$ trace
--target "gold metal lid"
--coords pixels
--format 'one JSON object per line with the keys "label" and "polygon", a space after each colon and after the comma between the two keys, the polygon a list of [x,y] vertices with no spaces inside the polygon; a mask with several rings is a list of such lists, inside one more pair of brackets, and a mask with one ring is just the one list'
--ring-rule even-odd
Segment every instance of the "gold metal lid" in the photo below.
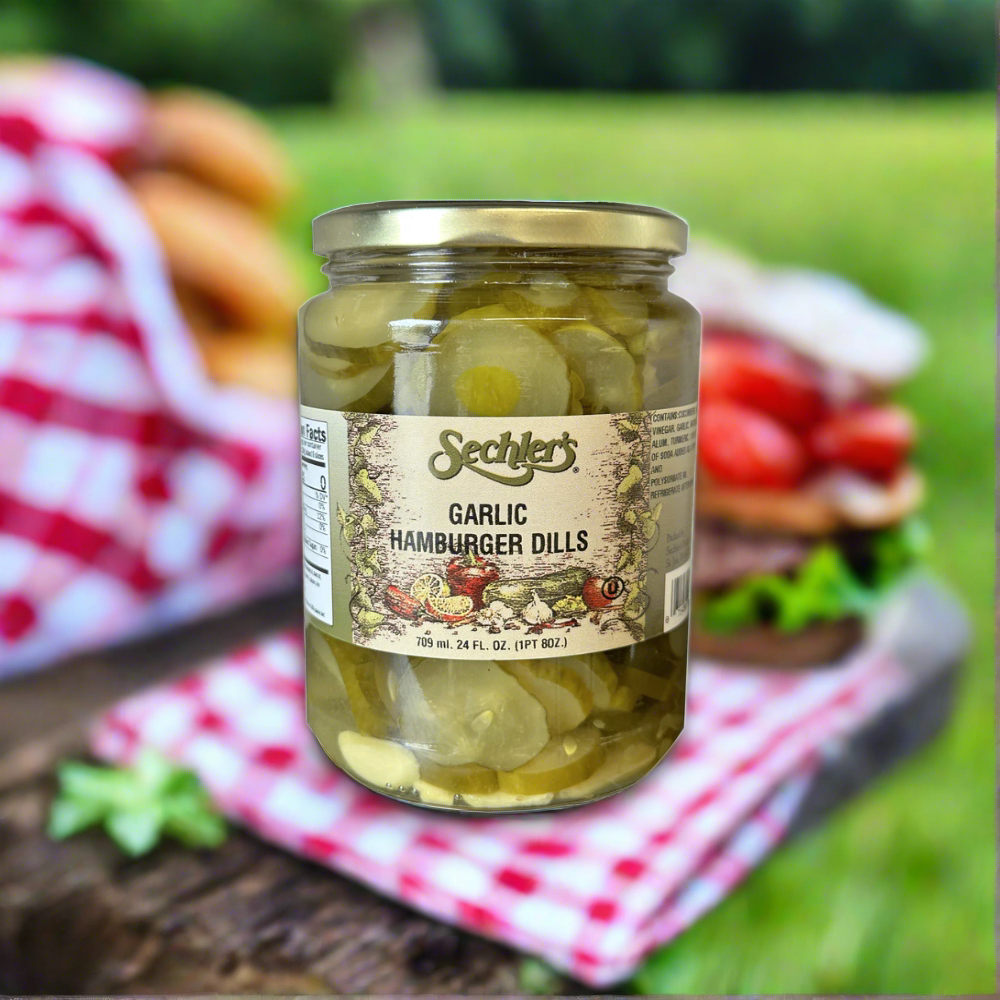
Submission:
{"label": "gold metal lid", "polygon": [[688,224],[680,217],[654,207],[606,202],[483,201],[391,201],[347,206],[322,214],[313,220],[313,252],[324,257],[343,251],[365,249],[409,249],[456,245],[489,247],[510,245],[543,248],[590,248],[647,251],[678,255],[687,251]]}

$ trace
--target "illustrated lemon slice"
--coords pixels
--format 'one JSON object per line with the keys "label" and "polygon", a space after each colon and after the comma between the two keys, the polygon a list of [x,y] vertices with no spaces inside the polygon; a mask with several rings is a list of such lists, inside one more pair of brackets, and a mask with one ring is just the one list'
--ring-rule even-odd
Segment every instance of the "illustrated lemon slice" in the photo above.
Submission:
{"label": "illustrated lemon slice", "polygon": [[558,792],[567,787],[579,783],[592,774],[602,763],[604,753],[597,730],[590,726],[583,727],[555,737],[532,759],[516,769],[499,772],[498,777],[501,791],[511,794],[531,795]]}
{"label": "illustrated lemon slice", "polygon": [[457,621],[469,615],[474,607],[474,600],[469,595],[457,595],[448,597],[430,597],[426,599],[425,606],[437,618],[447,621]]}
{"label": "illustrated lemon slice", "polygon": [[[499,307],[492,306],[465,312],[454,318],[430,344],[434,362],[430,383],[430,414],[445,416],[531,416],[562,415],[568,412],[570,397],[569,373],[565,359],[555,346],[537,331],[513,318],[510,313]],[[428,372],[417,367],[411,375],[415,380],[427,379]],[[408,396],[409,406],[418,402]]]}
{"label": "illustrated lemon slice", "polygon": [[348,730],[341,733],[338,739],[338,748],[346,766],[363,781],[373,786],[397,789],[411,789],[420,778],[419,768],[416,756],[407,748],[387,740],[379,739]]}
{"label": "illustrated lemon slice", "polygon": [[584,412],[601,413],[633,412],[641,403],[641,392],[635,361],[621,342],[591,324],[580,323],[562,327],[551,334],[551,340],[564,354],[571,370],[579,375],[584,385],[584,393],[581,401]]}
{"label": "illustrated lemon slice", "polygon": [[410,595],[423,603],[430,598],[448,597],[450,589],[444,578],[435,574],[427,573],[417,577],[410,589]]}
{"label": "illustrated lemon slice", "polygon": [[614,336],[624,338],[643,332],[649,317],[649,311],[646,297],[640,292],[633,289],[600,288],[590,287],[585,290],[588,316],[595,324]]}
{"label": "illustrated lemon slice", "polygon": [[534,757],[549,739],[544,708],[515,679],[494,662],[411,658],[411,669],[400,680],[400,700],[402,708],[399,724],[403,738],[424,758],[442,765],[480,764],[493,769],[513,769]]}
{"label": "illustrated lemon slice", "polygon": [[604,762],[584,781],[563,789],[556,797],[560,800],[590,800],[596,796],[626,787],[640,778],[652,768],[659,756],[657,748],[645,741],[623,742],[607,751]]}
{"label": "illustrated lemon slice", "polygon": [[450,794],[488,794],[499,789],[497,775],[495,771],[478,764],[467,764],[447,766],[426,760],[421,762],[421,775],[425,781],[446,791]]}
{"label": "illustrated lemon slice", "polygon": [[555,662],[576,673],[591,692],[594,709],[610,709],[612,697],[619,684],[618,677],[611,663],[603,653],[596,653],[577,657],[558,658]]}
{"label": "illustrated lemon slice", "polygon": [[590,713],[594,703],[592,693],[578,674],[568,667],[550,660],[519,660],[502,662],[501,666],[515,678],[545,709],[549,733],[554,736],[578,727]]}
{"label": "illustrated lemon slice", "polygon": [[394,340],[394,333],[414,324],[426,324],[434,315],[436,296],[434,290],[406,282],[367,282],[336,287],[309,300],[300,311],[300,324],[307,338],[315,343],[344,348],[372,348]]}

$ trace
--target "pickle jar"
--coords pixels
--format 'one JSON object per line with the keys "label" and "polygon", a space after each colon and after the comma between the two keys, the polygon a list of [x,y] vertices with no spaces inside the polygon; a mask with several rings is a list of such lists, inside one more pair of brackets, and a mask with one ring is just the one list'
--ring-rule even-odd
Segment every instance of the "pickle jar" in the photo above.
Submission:
{"label": "pickle jar", "polygon": [[698,312],[668,289],[672,258],[686,250],[687,226],[680,218],[658,209],[611,203],[477,202],[389,202],[337,209],[314,220],[312,237],[330,287],[301,307],[299,330],[307,715],[311,730],[327,755],[352,778],[383,795],[428,807],[479,814],[556,809],[593,801],[628,787],[654,768],[684,727],[700,331]]}

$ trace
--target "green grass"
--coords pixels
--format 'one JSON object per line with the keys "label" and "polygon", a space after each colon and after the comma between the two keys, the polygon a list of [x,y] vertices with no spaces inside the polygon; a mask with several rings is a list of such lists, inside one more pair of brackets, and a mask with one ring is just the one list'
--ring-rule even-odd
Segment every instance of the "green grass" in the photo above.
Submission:
{"label": "green grass", "polygon": [[923,420],[920,460],[933,484],[927,512],[937,538],[933,564],[963,595],[973,615],[976,639],[954,721],[944,736],[818,830],[783,849],[737,893],[649,962],[631,985],[648,993],[949,993],[992,992],[994,888],[992,614],[993,322],[992,265],[993,109],[987,99],[874,100],[477,96],[454,96],[399,116],[353,118],[316,111],[286,113],[275,119],[305,178],[288,234],[306,246],[308,218],[336,205],[389,198],[513,197],[622,200],[660,204],[687,217],[695,232],[713,232],[772,261],[790,261],[838,271],[926,326],[935,347],[929,364],[904,394]]}

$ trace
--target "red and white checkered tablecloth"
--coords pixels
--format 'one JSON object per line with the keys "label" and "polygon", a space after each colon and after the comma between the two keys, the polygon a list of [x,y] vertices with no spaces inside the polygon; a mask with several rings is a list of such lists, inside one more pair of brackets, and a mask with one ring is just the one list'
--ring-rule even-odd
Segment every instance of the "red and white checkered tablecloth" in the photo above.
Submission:
{"label": "red and white checkered tablecloth", "polygon": [[304,719],[301,637],[288,631],[218,660],[173,684],[144,692],[118,705],[97,725],[91,746],[98,755],[114,762],[128,762],[141,746],[154,747],[197,771],[224,812],[263,838],[345,874],[426,913],[539,956],[595,988],[625,979],[652,949],[670,940],[726,895],[780,842],[823,756],[836,753],[843,738],[907,691],[912,679],[887,652],[868,646],[839,668],[794,674],[731,670],[700,662],[692,665],[688,722],[683,736],[666,760],[631,790],[601,802],[570,811],[509,818],[456,817],[396,803],[365,790],[333,767],[313,742]]}
{"label": "red and white checkered tablecloth", "polygon": [[92,66],[66,61],[0,64],[0,677],[67,654],[189,619],[275,586],[294,564],[298,542],[297,425],[294,403],[215,386],[206,379],[196,347],[180,316],[158,246],[114,166],[136,152],[146,126],[144,93],[130,82]]}

